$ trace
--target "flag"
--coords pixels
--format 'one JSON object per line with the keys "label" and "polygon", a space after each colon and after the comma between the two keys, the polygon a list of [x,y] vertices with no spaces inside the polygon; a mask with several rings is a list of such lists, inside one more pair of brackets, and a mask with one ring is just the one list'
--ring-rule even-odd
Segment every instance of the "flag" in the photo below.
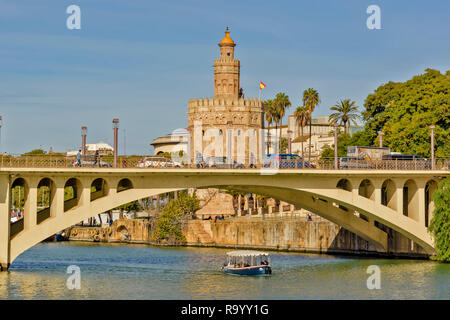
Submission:
{"label": "flag", "polygon": [[260,90],[261,90],[266,87],[266,85],[260,81]]}

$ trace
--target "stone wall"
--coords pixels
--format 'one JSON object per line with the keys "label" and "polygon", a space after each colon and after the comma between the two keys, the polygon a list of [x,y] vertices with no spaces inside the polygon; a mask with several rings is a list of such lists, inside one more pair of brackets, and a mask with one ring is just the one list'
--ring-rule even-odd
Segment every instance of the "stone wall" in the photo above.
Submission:
{"label": "stone wall", "polygon": [[69,228],[66,232],[69,236],[69,240],[74,241],[112,242],[146,243],[150,243],[149,232],[152,228],[152,221],[144,219],[120,219],[113,222],[112,227],[80,227],[76,226]]}
{"label": "stone wall", "polygon": [[[369,254],[425,258],[427,256],[422,248],[395,231],[388,229],[388,251],[377,252],[375,246],[358,236],[331,222],[321,219],[313,221],[307,221],[303,219],[283,219],[263,220],[255,218],[233,218],[218,221],[208,220],[190,220],[184,223],[183,230],[188,246],[208,246],[278,250],[304,252],[327,253],[356,254],[362,255]],[[69,236],[69,240],[80,241],[109,242],[142,243],[152,244],[150,239],[154,221],[144,219],[121,219],[115,221],[111,227],[73,227],[65,231]]]}
{"label": "stone wall", "polygon": [[389,247],[387,252],[377,252],[376,247],[367,241],[335,224],[328,221],[284,220],[263,220],[252,221],[248,219],[231,219],[216,222],[208,220],[209,221],[191,220],[185,227],[185,234],[188,245],[194,245],[217,246],[239,248],[255,248],[307,252],[330,253],[375,254],[385,254],[397,256],[420,257],[426,257],[425,251],[400,234],[392,230],[389,239]]}

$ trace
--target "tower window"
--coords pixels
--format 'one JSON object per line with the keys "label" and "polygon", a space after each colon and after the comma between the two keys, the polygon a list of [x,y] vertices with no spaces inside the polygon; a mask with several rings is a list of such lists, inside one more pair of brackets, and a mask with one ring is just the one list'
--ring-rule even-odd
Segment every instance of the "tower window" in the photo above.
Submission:
{"label": "tower window", "polygon": [[232,55],[228,52],[227,55],[228,56]]}

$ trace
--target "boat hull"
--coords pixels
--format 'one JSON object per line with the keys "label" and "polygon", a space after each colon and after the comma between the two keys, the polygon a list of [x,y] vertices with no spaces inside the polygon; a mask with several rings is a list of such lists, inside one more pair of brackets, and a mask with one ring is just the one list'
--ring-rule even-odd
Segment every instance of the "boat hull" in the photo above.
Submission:
{"label": "boat hull", "polygon": [[260,275],[271,274],[271,267],[269,266],[255,266],[251,267],[247,267],[237,268],[225,267],[223,268],[224,272],[229,274],[244,275]]}

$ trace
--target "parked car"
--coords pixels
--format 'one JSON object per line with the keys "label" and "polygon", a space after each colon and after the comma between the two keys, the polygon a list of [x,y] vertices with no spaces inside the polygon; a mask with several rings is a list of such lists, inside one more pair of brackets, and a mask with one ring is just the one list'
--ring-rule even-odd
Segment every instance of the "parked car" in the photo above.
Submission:
{"label": "parked car", "polygon": [[338,160],[338,167],[341,168],[351,169],[352,168],[375,168],[375,164],[369,160],[366,160],[362,158],[350,157],[346,156],[348,157],[339,157]]}
{"label": "parked car", "polygon": [[184,166],[180,163],[164,157],[147,157],[145,158],[144,158],[140,161],[139,162],[137,166],[141,168],[158,168],[175,167],[180,168]]}
{"label": "parked car", "polygon": [[313,168],[316,167],[312,164],[310,164],[298,155],[294,154],[269,154],[264,157],[263,164],[265,168],[271,167],[282,168],[303,168],[303,165],[305,168],[309,167]]}
{"label": "parked car", "polygon": [[[209,167],[212,168],[230,168],[230,163],[228,163],[227,157],[221,156],[223,157],[217,156],[212,156],[206,158],[204,165],[207,169]],[[231,164],[231,168],[235,169],[238,168],[245,168],[245,165],[234,160],[233,160]]]}
{"label": "parked car", "polygon": [[[99,167],[106,168],[112,167],[112,164],[106,161],[101,160],[97,163],[96,164],[94,159],[88,159],[90,158],[86,159],[80,159],[81,167],[94,167],[94,163],[95,165],[95,167]],[[76,167],[78,166],[77,161],[76,159],[72,161],[71,166]]]}

